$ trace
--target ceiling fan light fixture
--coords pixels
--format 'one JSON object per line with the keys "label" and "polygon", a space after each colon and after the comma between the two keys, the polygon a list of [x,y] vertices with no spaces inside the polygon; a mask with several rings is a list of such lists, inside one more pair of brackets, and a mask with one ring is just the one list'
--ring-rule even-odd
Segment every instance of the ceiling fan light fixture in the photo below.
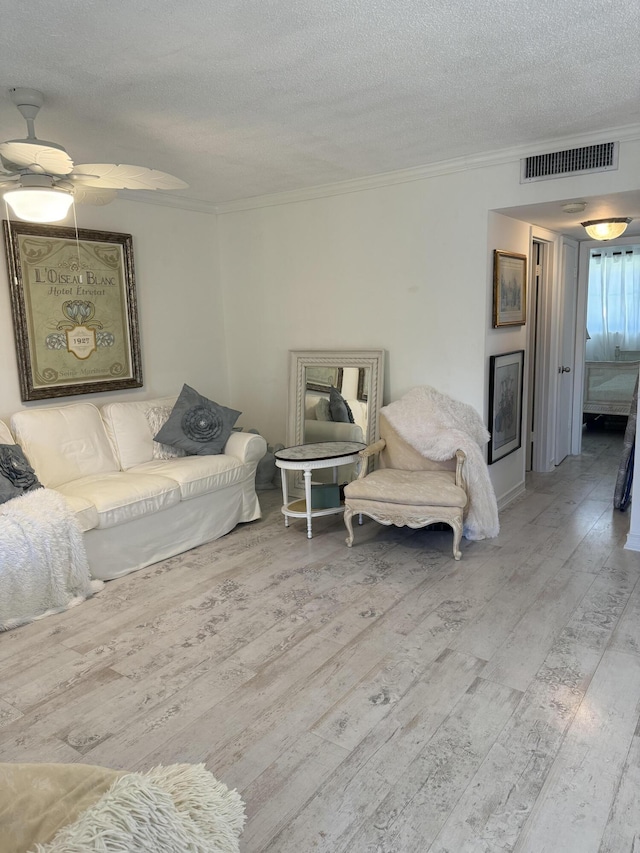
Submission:
{"label": "ceiling fan light fixture", "polygon": [[617,217],[619,218],[612,218],[586,221],[581,223],[589,237],[595,240],[604,241],[614,239],[621,236],[626,230],[628,225],[632,220],[631,218]]}
{"label": "ceiling fan light fixture", "polygon": [[2,195],[17,217],[28,222],[41,223],[57,222],[65,218],[73,201],[73,197],[68,191],[53,187],[26,186],[8,190]]}

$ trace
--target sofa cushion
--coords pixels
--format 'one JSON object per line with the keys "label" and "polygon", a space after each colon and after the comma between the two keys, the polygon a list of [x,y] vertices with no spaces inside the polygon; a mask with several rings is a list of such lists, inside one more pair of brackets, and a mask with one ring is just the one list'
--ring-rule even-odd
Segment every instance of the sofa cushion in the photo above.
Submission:
{"label": "sofa cushion", "polygon": [[148,410],[159,407],[167,407],[172,408],[176,400],[175,395],[171,397],[162,397],[144,401],[131,401],[106,404],[100,409],[105,428],[121,467],[124,471],[153,459],[154,440],[148,417]]}
{"label": "sofa cushion", "polygon": [[58,490],[67,498],[82,498],[94,504],[98,517],[97,528],[109,528],[167,508],[180,502],[180,489],[176,481],[163,476],[149,473],[108,472],[103,474],[81,478],[58,486]]}
{"label": "sofa cushion", "polygon": [[247,469],[235,456],[219,455],[189,456],[168,460],[159,460],[150,462],[129,471],[129,473],[160,474],[176,481],[179,486],[182,500],[187,500],[240,482],[247,477]]}
{"label": "sofa cushion", "polygon": [[17,441],[21,446],[43,485],[52,488],[79,478],[118,471],[119,465],[111,446],[98,409],[91,403],[78,403],[61,407],[23,410],[11,416],[11,427]]}
{"label": "sofa cushion", "polygon": [[380,469],[370,473],[362,479],[353,481],[344,487],[345,500],[367,500],[415,506],[440,506],[465,507],[467,500],[465,490],[455,484],[455,473],[446,471],[427,472],[386,469]]}
{"label": "sofa cushion", "polygon": [[11,444],[15,443],[13,436],[10,431],[8,426],[2,421],[0,421],[0,443],[7,444]]}
{"label": "sofa cushion", "polygon": [[[63,495],[74,512],[77,520],[83,532],[90,530],[98,526],[98,513],[96,508],[92,502],[86,498],[81,497],[77,495],[68,495]],[[60,489],[55,490],[60,492]]]}

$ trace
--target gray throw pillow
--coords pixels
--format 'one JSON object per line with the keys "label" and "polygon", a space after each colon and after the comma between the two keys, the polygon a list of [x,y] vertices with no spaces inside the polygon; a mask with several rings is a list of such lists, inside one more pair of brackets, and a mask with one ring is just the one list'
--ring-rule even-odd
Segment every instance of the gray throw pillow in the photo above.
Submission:
{"label": "gray throw pillow", "polygon": [[350,408],[347,402],[335,387],[331,386],[330,390],[329,405],[331,417],[334,422],[354,423],[354,417]]}
{"label": "gray throw pillow", "polygon": [[33,469],[26,458],[22,449],[19,445],[11,444],[0,444],[0,504],[19,496],[28,491],[32,491],[42,487]]}
{"label": "gray throw pillow", "polygon": [[201,395],[191,387],[185,384],[165,424],[154,437],[155,441],[181,449],[190,455],[213,455],[221,453],[241,412],[220,405]]}

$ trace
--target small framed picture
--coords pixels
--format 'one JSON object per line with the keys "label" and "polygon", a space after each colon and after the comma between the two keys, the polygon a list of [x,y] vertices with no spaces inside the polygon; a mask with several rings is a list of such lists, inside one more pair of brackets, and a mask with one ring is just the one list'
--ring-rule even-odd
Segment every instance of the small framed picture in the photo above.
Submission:
{"label": "small framed picture", "polygon": [[488,453],[488,463],[492,464],[520,448],[522,444],[522,414],[524,349],[490,357],[489,398],[489,429],[491,436]]}
{"label": "small framed picture", "polygon": [[524,325],[526,321],[526,290],[527,260],[526,255],[494,250],[494,281],[493,324],[494,328],[505,326]]}

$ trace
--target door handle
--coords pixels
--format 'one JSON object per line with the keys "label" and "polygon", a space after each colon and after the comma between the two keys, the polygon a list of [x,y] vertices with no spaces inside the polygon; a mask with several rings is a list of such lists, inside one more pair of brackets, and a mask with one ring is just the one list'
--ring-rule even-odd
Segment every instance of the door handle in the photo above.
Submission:
{"label": "door handle", "polygon": [[558,372],[561,373],[570,373],[571,371],[571,367],[567,366],[563,366],[558,368]]}

